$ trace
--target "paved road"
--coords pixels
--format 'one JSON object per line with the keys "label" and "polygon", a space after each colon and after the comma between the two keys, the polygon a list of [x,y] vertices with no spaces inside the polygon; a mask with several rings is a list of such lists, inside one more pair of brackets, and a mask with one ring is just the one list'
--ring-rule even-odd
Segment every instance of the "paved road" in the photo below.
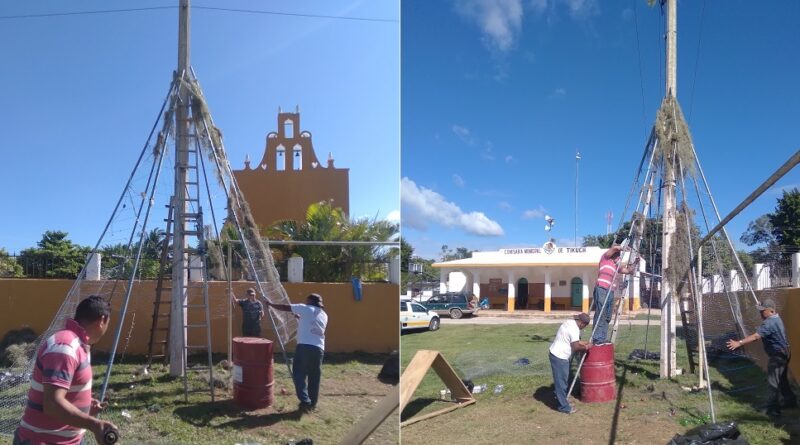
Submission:
{"label": "paved road", "polygon": [[[446,316],[440,317],[441,325],[468,325],[472,324],[481,325],[523,324],[561,324],[566,318],[534,317],[516,317],[490,316],[484,316],[478,315],[474,317],[465,317],[460,319],[454,320]],[[631,320],[629,321],[624,319],[619,321],[620,326],[626,326],[630,323],[632,325],[647,325],[647,320]],[[659,320],[650,320],[650,326],[656,326],[661,325]]]}

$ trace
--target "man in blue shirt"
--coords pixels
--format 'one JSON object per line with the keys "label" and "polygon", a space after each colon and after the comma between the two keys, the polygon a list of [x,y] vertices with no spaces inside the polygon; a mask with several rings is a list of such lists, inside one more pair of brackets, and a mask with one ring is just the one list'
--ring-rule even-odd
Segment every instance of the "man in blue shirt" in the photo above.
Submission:
{"label": "man in blue shirt", "polygon": [[[781,415],[781,408],[797,408],[797,400],[788,382],[788,364],[791,358],[790,349],[783,322],[776,312],[775,303],[772,299],[766,299],[757,306],[764,321],[755,333],[740,340],[728,340],[727,345],[730,350],[734,350],[748,343],[761,340],[768,358],[767,380],[769,385],[767,407],[767,415],[776,417]],[[783,404],[779,403],[782,396]]]}
{"label": "man in blue shirt", "polygon": [[256,292],[254,288],[247,289],[247,299],[237,299],[231,294],[232,302],[242,307],[242,335],[246,337],[261,337],[261,320],[264,315],[263,304],[256,299]]}

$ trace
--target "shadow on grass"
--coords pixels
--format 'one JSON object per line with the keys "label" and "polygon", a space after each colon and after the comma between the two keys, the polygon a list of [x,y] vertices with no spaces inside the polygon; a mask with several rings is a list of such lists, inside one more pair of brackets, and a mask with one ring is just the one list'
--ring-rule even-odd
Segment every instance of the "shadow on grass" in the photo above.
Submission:
{"label": "shadow on grass", "polygon": [[247,429],[270,426],[285,420],[299,420],[302,416],[302,412],[298,410],[289,412],[262,414],[251,414],[244,412],[230,400],[197,403],[177,408],[173,411],[174,415],[180,418],[187,423],[197,427],[209,427],[216,418],[233,418],[233,420],[217,425],[217,429],[229,427],[236,429]]}
{"label": "shadow on grass", "polygon": [[629,367],[625,365],[621,376],[617,378],[617,394],[614,412],[610,429],[609,444],[612,445],[615,443],[616,439],[620,411],[622,404],[623,393]]}
{"label": "shadow on grass", "polygon": [[533,398],[541,403],[545,405],[553,410],[558,411],[558,404],[554,390],[554,385],[550,385],[548,386],[541,386],[535,390],[533,394]]}
{"label": "shadow on grass", "polygon": [[529,336],[528,337],[528,342],[546,342],[548,343],[552,341],[552,337],[539,335],[538,334],[534,334]]}
{"label": "shadow on grass", "polygon": [[442,402],[442,400],[433,398],[418,398],[407,404],[403,410],[401,414],[401,422],[407,420],[416,416],[420,412],[427,407],[437,402]]}

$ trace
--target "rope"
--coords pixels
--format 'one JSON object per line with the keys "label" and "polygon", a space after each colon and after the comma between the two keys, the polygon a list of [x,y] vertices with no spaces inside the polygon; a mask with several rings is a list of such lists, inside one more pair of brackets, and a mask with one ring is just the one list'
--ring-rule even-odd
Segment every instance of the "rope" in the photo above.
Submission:
{"label": "rope", "polygon": [[700,19],[700,23],[698,35],[698,39],[696,55],[692,85],[690,96],[689,119],[690,121],[692,115],[693,105],[693,101],[695,90],[695,86],[699,64],[702,38],[704,19],[704,14],[707,1],[703,0],[703,2]]}

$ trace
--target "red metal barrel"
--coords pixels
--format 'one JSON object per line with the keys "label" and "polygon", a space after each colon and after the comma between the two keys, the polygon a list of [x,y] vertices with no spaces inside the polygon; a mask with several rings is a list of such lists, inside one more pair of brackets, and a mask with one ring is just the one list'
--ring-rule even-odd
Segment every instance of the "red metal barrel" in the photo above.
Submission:
{"label": "red metal barrel", "polygon": [[232,351],[233,367],[233,395],[234,403],[241,408],[253,410],[265,408],[271,406],[273,402],[273,342],[262,338],[244,337],[234,337]]}
{"label": "red metal barrel", "polygon": [[599,402],[605,402],[615,400],[616,396],[616,387],[614,361],[614,345],[610,343],[593,346],[589,351],[581,369],[581,400],[586,403]]}

